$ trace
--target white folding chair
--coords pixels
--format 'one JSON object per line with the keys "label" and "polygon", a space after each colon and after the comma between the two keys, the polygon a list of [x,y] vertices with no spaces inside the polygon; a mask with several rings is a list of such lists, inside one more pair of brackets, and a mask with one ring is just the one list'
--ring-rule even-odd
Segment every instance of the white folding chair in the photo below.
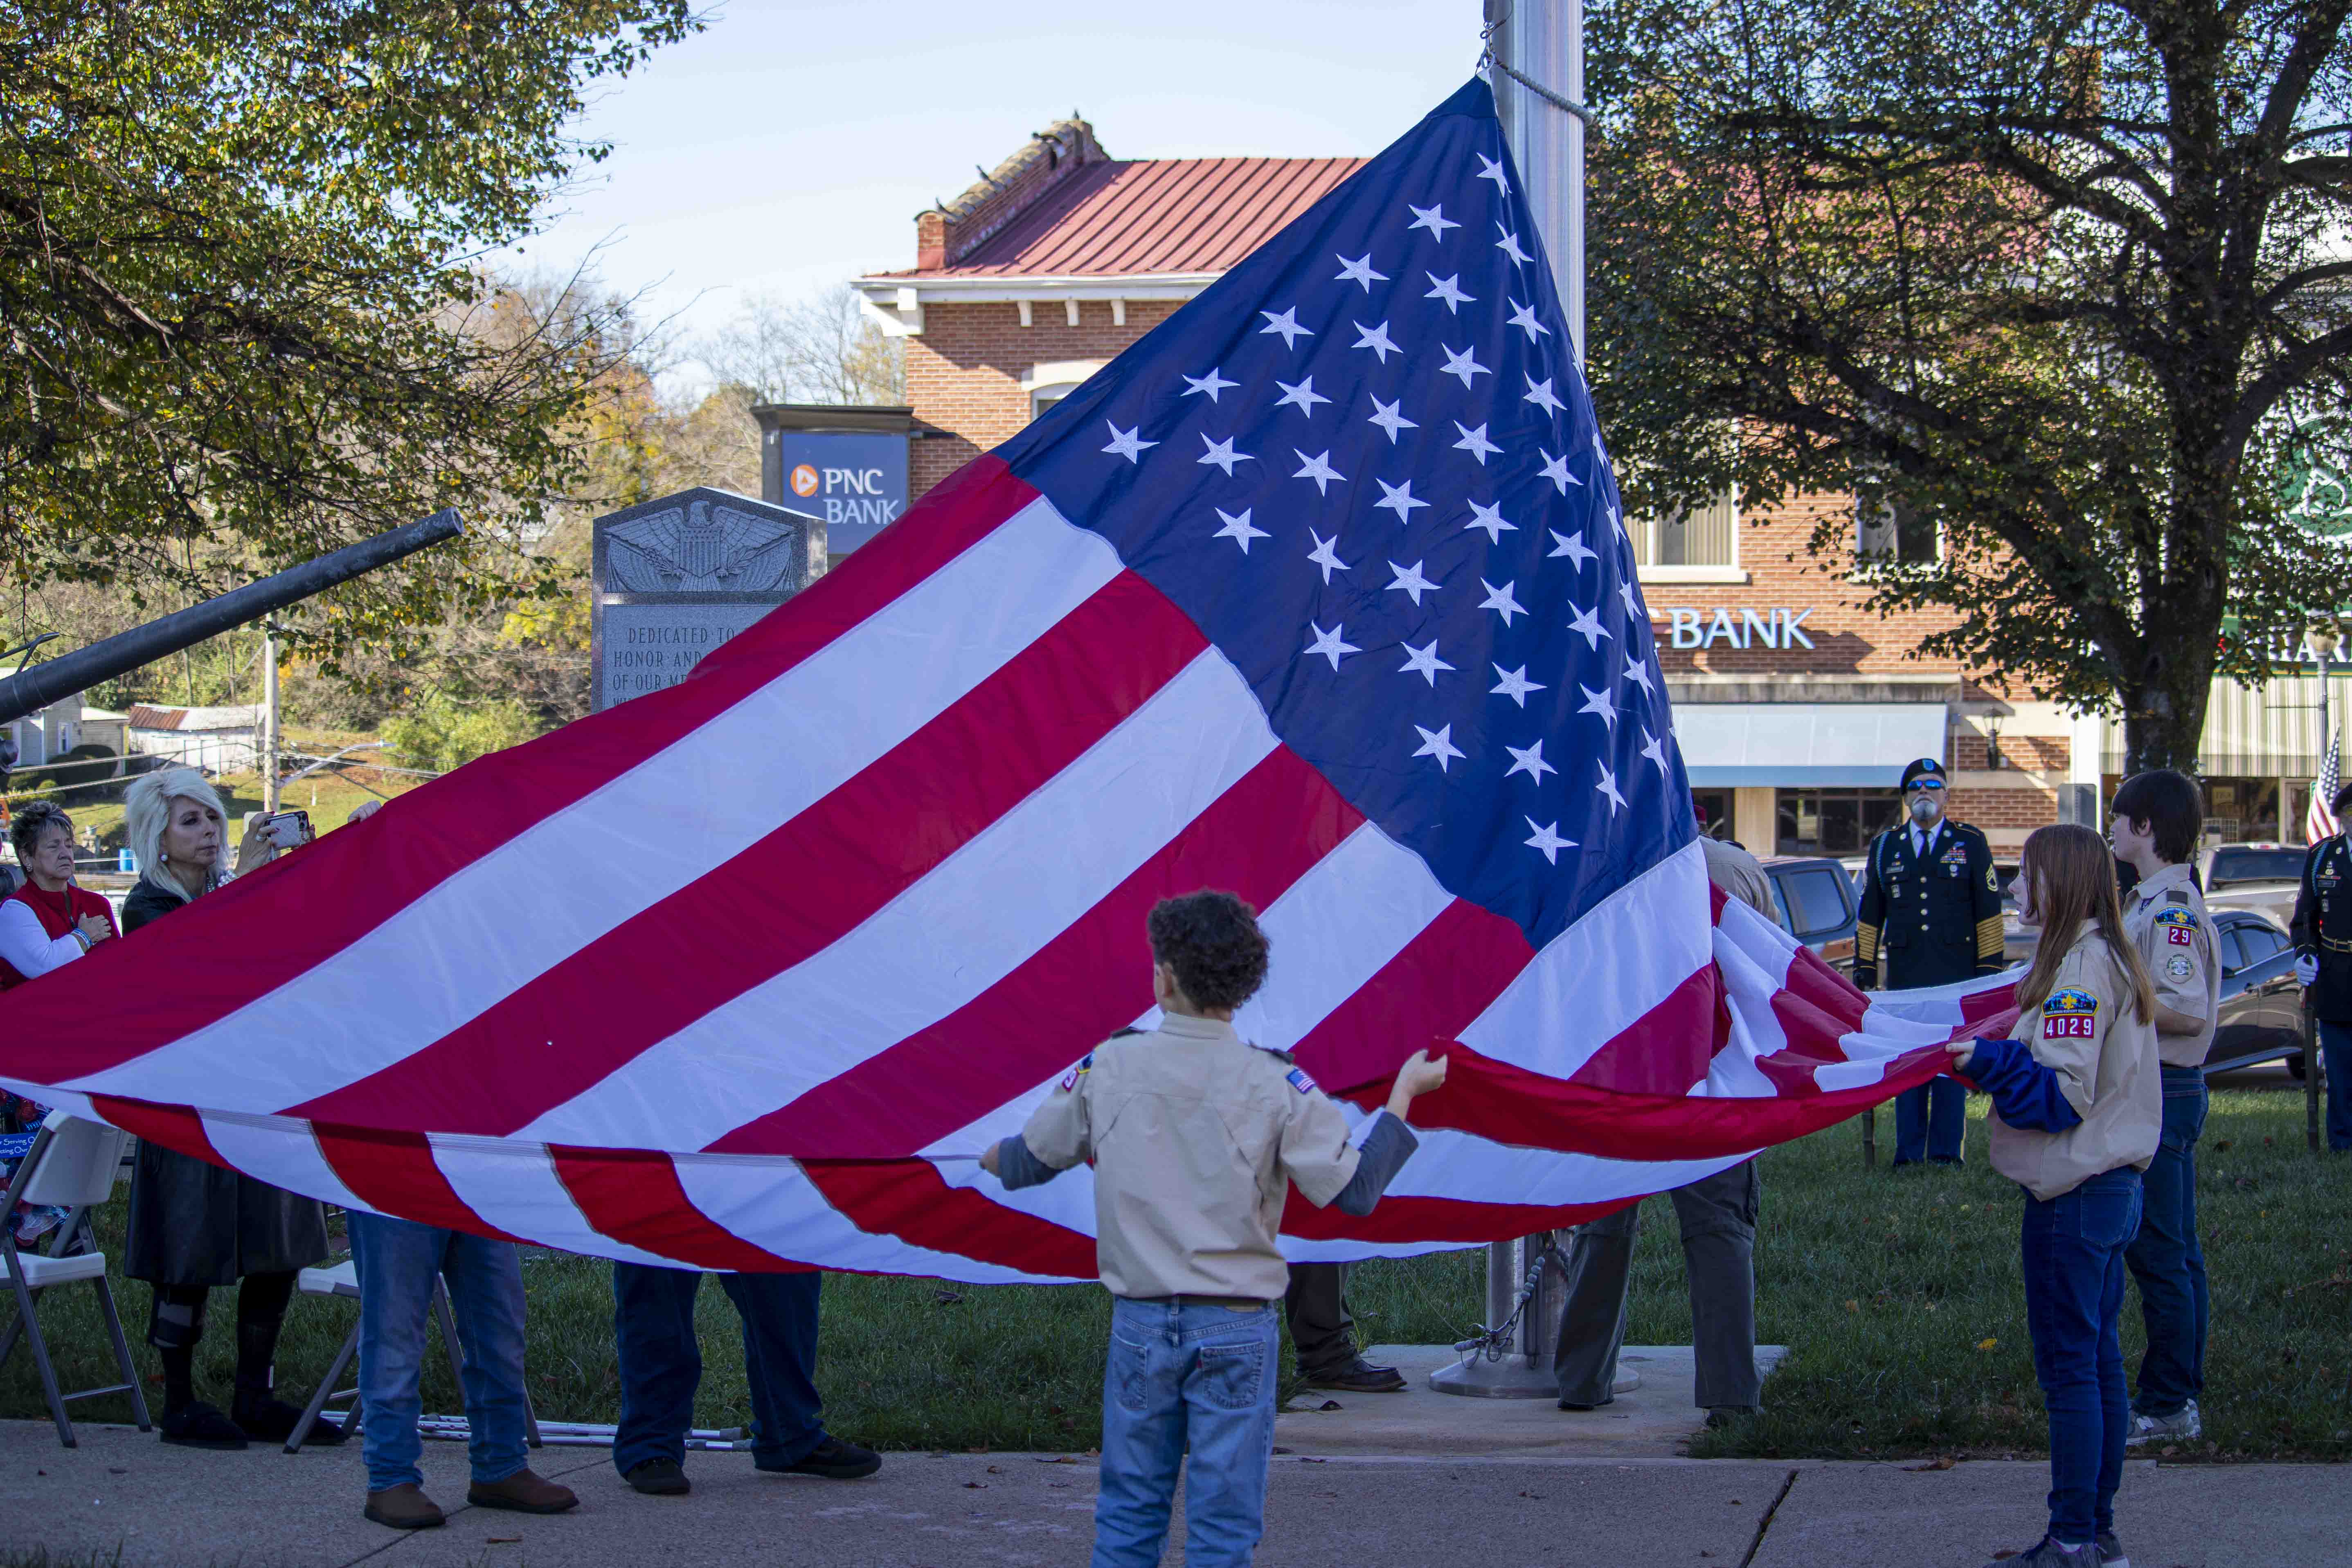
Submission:
{"label": "white folding chair", "polygon": [[[362,1413],[358,1387],[338,1390],[334,1386],[356,1354],[361,1328],[356,1322],[320,1382],[283,1450],[289,1455],[298,1453],[331,1401],[349,1399],[340,1428],[348,1435],[355,1432]],[[348,1258],[324,1268],[305,1268],[298,1275],[298,1289],[302,1294],[358,1300],[360,1293],[354,1259]],[[438,1327],[462,1409],[464,1399],[460,1345],[444,1282],[436,1274],[434,1283],[431,1309],[434,1321]],[[525,1408],[528,1447],[540,1447],[541,1440],[534,1412],[526,1389]]]}
{"label": "white folding chair", "polygon": [[[0,1250],[17,1307],[17,1318],[0,1344],[0,1364],[5,1364],[20,1337],[27,1339],[61,1443],[70,1448],[78,1445],[64,1406],[68,1401],[128,1392],[140,1431],[152,1429],[149,1413],[108,1281],[106,1255],[93,1250],[68,1257],[49,1257],[19,1249],[12,1220],[17,1203],[61,1205],[78,1211],[57,1229],[59,1238],[69,1237],[81,1226],[80,1210],[104,1203],[110,1196],[129,1133],[56,1110],[46,1121],[0,1201]],[[87,1279],[96,1289],[122,1383],[61,1394],[37,1313],[37,1299],[47,1289]]]}

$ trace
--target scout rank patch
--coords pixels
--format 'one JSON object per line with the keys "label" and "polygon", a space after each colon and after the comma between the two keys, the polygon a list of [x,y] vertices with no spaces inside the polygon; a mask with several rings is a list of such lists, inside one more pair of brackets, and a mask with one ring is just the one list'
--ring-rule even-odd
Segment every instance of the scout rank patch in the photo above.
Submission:
{"label": "scout rank patch", "polygon": [[2087,1038],[2095,1037],[2098,1000],[2087,992],[2070,988],[2052,993],[2042,1005],[2042,1038],[2049,1039],[2072,1037]]}
{"label": "scout rank patch", "polygon": [[2185,955],[2173,955],[2167,961],[2166,973],[2174,979],[2186,979],[2189,977],[2192,968],[2190,962]]}
{"label": "scout rank patch", "polygon": [[1317,1087],[1314,1080],[1301,1068],[1294,1068],[1286,1075],[1287,1080],[1298,1092],[1305,1094],[1313,1091]]}
{"label": "scout rank patch", "polygon": [[2194,913],[2185,907],[2169,906],[2158,911],[2154,918],[2154,924],[2165,929],[2168,942],[2172,945],[2191,945],[2197,922]]}
{"label": "scout rank patch", "polygon": [[1076,1065],[1066,1072],[1057,1085],[1062,1091],[1068,1091],[1074,1089],[1082,1075],[1090,1070],[1092,1062],[1091,1052]]}

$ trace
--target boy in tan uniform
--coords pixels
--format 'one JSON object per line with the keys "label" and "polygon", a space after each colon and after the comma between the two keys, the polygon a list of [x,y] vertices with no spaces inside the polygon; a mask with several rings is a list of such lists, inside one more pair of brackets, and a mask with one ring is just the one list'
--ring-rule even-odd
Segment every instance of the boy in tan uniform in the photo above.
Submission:
{"label": "boy in tan uniform", "polygon": [[2139,1232],[2125,1256],[2140,1294],[2147,1343],[2139,1372],[2129,1446],[2200,1437],[2200,1411],[2209,1310],[2208,1281],[2197,1228],[2195,1149],[2207,1114],[2208,1098],[2201,1068],[2216,1032],[2220,975],[2212,929],[2190,864],[2203,828],[2199,785],[2180,773],[2162,769],[2134,775],[2116,793],[2111,831],[2116,856],[2138,872],[2138,880],[2124,900],[2124,925],[2155,986],[2162,1097],[2162,1142],[2144,1178],[2144,1214]]}
{"label": "boy in tan uniform", "polygon": [[1230,893],[1202,891],[1160,902],[1149,916],[1155,997],[1165,1016],[1159,1030],[1108,1041],[1069,1072],[1020,1134],[985,1151],[981,1163],[1013,1189],[1037,1184],[1085,1161],[1094,1162],[1099,1275],[1115,1300],[1104,1389],[1102,1454],[1093,1568],[1156,1568],[1162,1553],[1179,1467],[1190,1447],[1185,1563],[1195,1568],[1248,1564],[1261,1533],[1273,1428],[1282,1302],[1288,1279],[1276,1234],[1290,1185],[1315,1204],[1366,1215],[1417,1142],[1403,1119],[1412,1099],[1444,1083],[1444,1061],[1417,1051],[1400,1071],[1386,1108],[1352,1148],[1344,1117],[1287,1055],[1256,1048],[1235,1035],[1230,1018],[1265,980],[1268,946],[1248,905]]}

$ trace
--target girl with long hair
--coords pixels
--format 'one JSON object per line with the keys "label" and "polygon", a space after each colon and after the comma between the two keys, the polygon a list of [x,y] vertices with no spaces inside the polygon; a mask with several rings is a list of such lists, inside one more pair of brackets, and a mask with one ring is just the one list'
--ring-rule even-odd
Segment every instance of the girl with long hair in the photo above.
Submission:
{"label": "girl with long hair", "polygon": [[2095,1568],[2126,1560],[2114,1534],[2113,1499],[2119,1484],[2130,1421],[2118,1330],[2126,1269],[2124,1254],[2142,1217],[2141,1175],[2158,1148],[2161,1117],[2154,986],[2122,920],[2115,862],[2104,839],[2086,826],[2061,825],[2036,829],[2025,841],[2019,877],[2021,922],[2042,931],[2034,961],[2018,988],[2016,1037],[1953,1042],[1953,1068],[1991,1096],[1990,1157],[1994,1168],[2026,1189],[2021,1243],[2025,1300],[2037,1373],[2047,1407],[2053,1478],[2047,1533],[2033,1549],[2006,1560],[2010,1568]]}

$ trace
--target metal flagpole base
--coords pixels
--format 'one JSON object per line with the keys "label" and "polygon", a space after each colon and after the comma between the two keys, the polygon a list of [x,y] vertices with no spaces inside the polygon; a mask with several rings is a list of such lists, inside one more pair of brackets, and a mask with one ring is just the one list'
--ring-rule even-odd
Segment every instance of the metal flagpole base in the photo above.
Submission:
{"label": "metal flagpole base", "polygon": [[[1433,1392],[1484,1398],[1559,1398],[1559,1384],[1549,1364],[1530,1366],[1523,1355],[1507,1352],[1499,1360],[1487,1360],[1482,1352],[1472,1352],[1462,1360],[1430,1374],[1428,1385]],[[1642,1385],[1639,1373],[1621,1369],[1612,1385],[1612,1397],[1633,1393]]]}

